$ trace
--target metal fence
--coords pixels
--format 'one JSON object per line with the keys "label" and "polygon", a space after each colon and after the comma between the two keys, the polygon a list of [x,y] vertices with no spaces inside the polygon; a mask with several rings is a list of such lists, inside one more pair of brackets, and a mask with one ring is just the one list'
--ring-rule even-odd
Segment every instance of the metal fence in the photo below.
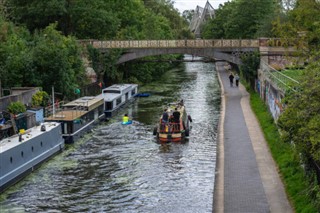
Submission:
{"label": "metal fence", "polygon": [[266,63],[262,61],[260,64],[260,67],[262,71],[263,71],[265,75],[272,83],[274,85],[279,89],[283,91],[284,92],[288,90],[296,91],[295,88],[295,86],[299,85],[299,82],[296,80],[288,76],[283,74],[282,72],[277,70],[270,66]]}

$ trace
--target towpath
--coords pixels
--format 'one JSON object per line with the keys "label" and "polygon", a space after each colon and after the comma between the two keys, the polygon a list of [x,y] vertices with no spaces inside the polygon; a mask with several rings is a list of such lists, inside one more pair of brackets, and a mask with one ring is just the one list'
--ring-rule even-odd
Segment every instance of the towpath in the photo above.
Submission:
{"label": "towpath", "polygon": [[257,119],[251,109],[249,102],[249,95],[241,84],[237,88],[236,86],[230,87],[228,75],[230,74],[226,69],[224,62],[217,62],[216,67],[220,80],[222,91],[222,106],[219,130],[218,156],[217,163],[214,206],[213,212],[220,213],[220,212],[231,213],[263,213],[267,212],[282,213],[289,213],[293,212],[286,195],[283,184],[280,178],[274,161],[270,153]]}

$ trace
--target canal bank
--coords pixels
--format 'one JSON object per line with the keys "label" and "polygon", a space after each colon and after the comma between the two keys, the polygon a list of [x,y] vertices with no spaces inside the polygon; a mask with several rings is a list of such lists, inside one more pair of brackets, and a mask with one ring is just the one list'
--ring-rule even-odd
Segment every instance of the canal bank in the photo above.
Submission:
{"label": "canal bank", "polygon": [[249,95],[243,86],[235,87],[230,87],[228,75],[230,74],[225,68],[225,62],[216,62],[216,68],[221,86],[222,101],[221,114],[219,127],[218,148],[214,202],[213,212],[293,212],[288,200],[281,180],[277,171],[277,168],[270,153],[257,119],[251,109],[249,101]]}

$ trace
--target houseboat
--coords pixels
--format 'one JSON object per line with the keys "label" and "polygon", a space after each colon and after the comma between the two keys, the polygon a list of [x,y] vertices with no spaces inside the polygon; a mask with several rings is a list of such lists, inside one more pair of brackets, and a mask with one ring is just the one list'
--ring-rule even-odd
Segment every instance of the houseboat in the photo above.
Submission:
{"label": "houseboat", "polygon": [[104,100],[104,109],[105,117],[108,118],[112,117],[120,107],[124,105],[130,101],[133,100],[138,91],[138,85],[136,84],[116,84],[102,90],[102,94],[101,94]]}
{"label": "houseboat", "polygon": [[61,124],[56,122],[45,122],[39,125],[26,130],[22,129],[17,134],[3,138],[0,142],[0,192],[4,191],[7,188],[23,178],[25,176],[32,171],[43,162],[63,150],[64,146],[64,140],[61,134]]}
{"label": "houseboat", "polygon": [[57,122],[61,123],[62,133],[63,138],[65,139],[65,143],[68,144],[74,143],[75,141],[81,137],[90,130],[94,124],[104,117],[103,105],[104,105],[103,99],[99,96],[85,96],[63,105],[61,108],[55,110],[53,114],[45,119],[45,121],[52,122]]}
{"label": "houseboat", "polygon": [[[186,113],[186,110],[184,104],[183,106],[183,101],[182,101],[178,103],[169,104],[165,112],[167,115],[165,119],[163,114],[160,118],[158,125],[154,128],[153,133],[157,138],[159,142],[182,142],[186,139],[185,138],[189,136],[190,128],[190,122],[192,122],[191,116]],[[178,117],[175,116],[175,113],[177,113]]]}

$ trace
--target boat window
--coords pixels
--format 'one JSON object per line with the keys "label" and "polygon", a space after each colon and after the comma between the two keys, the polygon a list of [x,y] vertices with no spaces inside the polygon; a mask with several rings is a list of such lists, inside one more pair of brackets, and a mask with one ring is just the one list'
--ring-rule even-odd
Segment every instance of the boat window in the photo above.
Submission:
{"label": "boat window", "polygon": [[113,108],[113,103],[111,102],[106,102],[106,109],[104,110],[112,110]]}
{"label": "boat window", "polygon": [[104,90],[103,93],[112,93],[121,94],[121,91],[117,90]]}
{"label": "boat window", "polygon": [[116,100],[116,105],[119,105],[121,102],[121,97]]}
{"label": "boat window", "polygon": [[134,88],[131,92],[131,94],[132,96],[136,94],[136,90]]}
{"label": "boat window", "polygon": [[24,152],[22,150],[21,152],[21,157],[25,156],[24,155]]}

